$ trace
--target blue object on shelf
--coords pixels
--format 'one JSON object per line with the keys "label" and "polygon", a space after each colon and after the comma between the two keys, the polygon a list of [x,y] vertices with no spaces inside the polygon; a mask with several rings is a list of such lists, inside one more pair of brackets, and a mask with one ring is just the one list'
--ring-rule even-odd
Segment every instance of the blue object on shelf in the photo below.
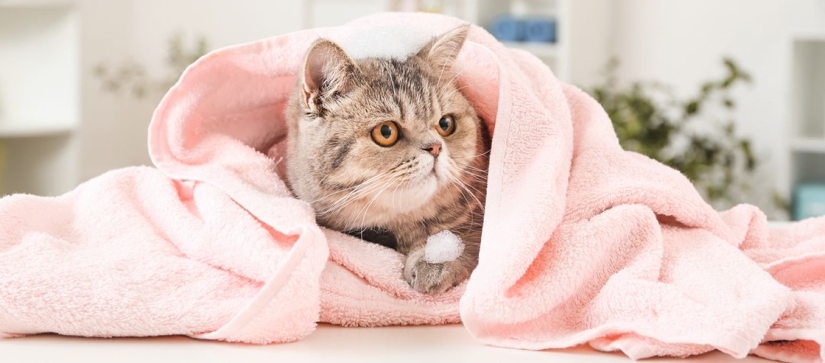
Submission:
{"label": "blue object on shelf", "polygon": [[800,220],[812,217],[821,216],[825,215],[825,184],[802,184],[795,187],[794,199],[793,218],[796,220]]}
{"label": "blue object on shelf", "polygon": [[556,20],[552,18],[533,18],[525,21],[525,40],[531,42],[556,42],[557,38],[557,29]]}
{"label": "blue object on shelf", "polygon": [[494,19],[491,24],[490,33],[496,38],[501,41],[521,41],[525,39],[525,22],[508,15],[501,15]]}

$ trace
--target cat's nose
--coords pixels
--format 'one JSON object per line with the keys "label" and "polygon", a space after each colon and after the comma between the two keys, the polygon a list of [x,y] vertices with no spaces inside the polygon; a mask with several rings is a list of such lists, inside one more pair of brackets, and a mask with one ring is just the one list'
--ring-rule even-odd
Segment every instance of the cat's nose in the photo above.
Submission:
{"label": "cat's nose", "polygon": [[441,143],[437,142],[434,142],[422,149],[429,152],[432,156],[436,157],[439,155],[441,147],[442,147]]}

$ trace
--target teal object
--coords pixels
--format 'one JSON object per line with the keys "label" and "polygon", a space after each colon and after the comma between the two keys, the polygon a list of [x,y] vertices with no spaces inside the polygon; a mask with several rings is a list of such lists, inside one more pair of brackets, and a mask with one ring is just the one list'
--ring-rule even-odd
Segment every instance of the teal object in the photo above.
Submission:
{"label": "teal object", "polygon": [[796,187],[794,195],[793,219],[798,220],[825,215],[825,184],[804,184]]}
{"label": "teal object", "polygon": [[508,15],[502,15],[497,17],[493,20],[491,28],[489,29],[491,34],[500,41],[523,41],[525,37],[525,22]]}
{"label": "teal object", "polygon": [[552,43],[557,41],[557,28],[555,19],[551,18],[533,18],[525,21],[525,40],[529,42],[541,42]]}

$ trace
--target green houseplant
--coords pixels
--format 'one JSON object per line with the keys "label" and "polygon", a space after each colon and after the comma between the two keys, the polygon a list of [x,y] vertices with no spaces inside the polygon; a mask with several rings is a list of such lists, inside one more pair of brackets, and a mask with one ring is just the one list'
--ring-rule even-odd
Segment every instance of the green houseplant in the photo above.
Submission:
{"label": "green houseplant", "polygon": [[[616,73],[619,63],[615,59],[609,63],[604,83],[590,89],[590,93],[604,108],[610,117],[622,146],[626,149],[646,155],[680,171],[692,181],[700,193],[716,207],[726,208],[744,201],[752,190],[753,179],[761,162],[754,152],[751,141],[737,134],[733,114],[736,104],[731,92],[734,87],[751,82],[751,76],[731,59],[723,59],[725,74],[720,78],[703,82],[695,95],[682,99],[676,97],[662,84],[636,82],[624,87],[618,84]],[[780,210],[787,210],[787,204],[776,192],[772,191],[772,203]]]}

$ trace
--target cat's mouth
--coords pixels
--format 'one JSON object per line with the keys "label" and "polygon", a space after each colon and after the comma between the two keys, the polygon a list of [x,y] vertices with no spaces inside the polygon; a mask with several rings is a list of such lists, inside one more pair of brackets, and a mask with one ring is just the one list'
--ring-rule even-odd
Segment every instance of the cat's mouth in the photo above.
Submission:
{"label": "cat's mouth", "polygon": [[433,166],[431,172],[431,174],[435,177],[439,184],[443,184],[447,182],[449,175],[449,171],[447,167],[447,161],[438,159],[433,162]]}
{"label": "cat's mouth", "polygon": [[416,188],[425,185],[431,185],[435,187],[442,185],[446,182],[448,177],[446,168],[443,161],[439,161],[437,158],[427,163],[426,161],[419,165],[417,176],[408,182],[410,186]]}
{"label": "cat's mouth", "polygon": [[435,179],[437,183],[441,183],[445,177],[444,172],[440,167],[438,160],[434,160],[431,166],[425,176],[426,179],[433,178]]}
{"label": "cat's mouth", "polygon": [[441,184],[438,169],[428,166],[420,166],[416,175],[408,179],[393,187],[386,187],[383,192],[379,191],[377,195],[365,196],[366,199],[375,201],[377,205],[382,205],[386,210],[396,214],[400,214],[409,213],[419,209],[429,201],[437,192]]}

